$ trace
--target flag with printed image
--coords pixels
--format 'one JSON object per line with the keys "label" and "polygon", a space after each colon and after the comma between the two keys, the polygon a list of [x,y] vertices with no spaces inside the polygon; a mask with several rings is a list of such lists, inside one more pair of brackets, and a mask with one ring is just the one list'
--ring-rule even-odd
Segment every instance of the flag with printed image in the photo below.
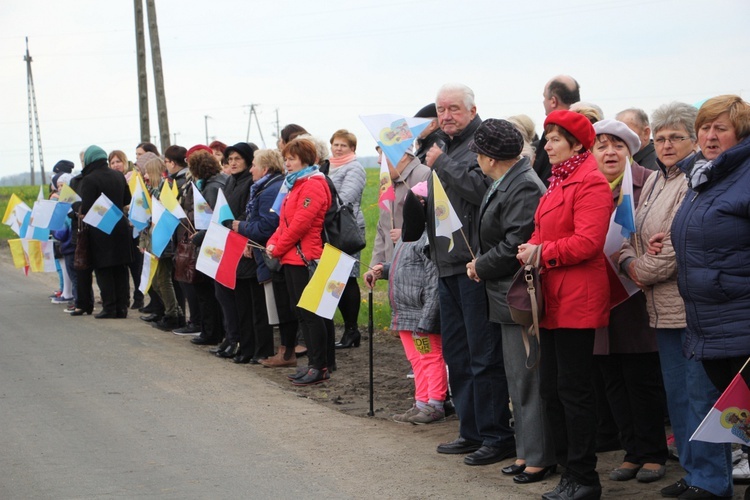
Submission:
{"label": "flag with printed image", "polygon": [[208,228],[214,212],[194,183],[192,185],[194,205],[194,225],[197,230],[203,230]]}
{"label": "flag with printed image", "polygon": [[159,198],[160,203],[173,215],[178,219],[188,218],[180,204],[177,198],[176,186],[176,182],[172,183],[171,188],[169,182],[165,181],[162,186],[162,189]]}
{"label": "flag with printed image", "polygon": [[123,216],[123,213],[103,192],[93,204],[83,219],[84,222],[102,231],[110,235],[115,226]]}
{"label": "flag with printed image", "polygon": [[21,239],[9,239],[8,244],[10,249],[14,267],[21,269],[27,268],[29,264],[27,254],[25,250]]}
{"label": "flag with printed image", "polygon": [[326,319],[332,319],[342,295],[353,266],[357,261],[352,257],[331,245],[326,243],[314,274],[305,288],[297,305],[298,306]]}
{"label": "flag with printed image", "polygon": [[59,230],[63,228],[67,215],[71,208],[71,204],[52,200],[41,200],[34,203],[31,217],[30,224],[40,229]]}
{"label": "flag with printed image", "polygon": [[746,360],[745,364],[713,406],[691,437],[690,440],[718,443],[737,443],[746,446],[750,445],[750,369]]}
{"label": "flag with printed image", "polygon": [[234,216],[229,206],[225,196],[222,187],[218,191],[217,199],[210,222],[213,222],[217,224],[221,224],[227,220],[234,220]]}
{"label": "flag with printed image", "polygon": [[32,225],[32,211],[30,210],[25,213],[23,221],[20,228],[19,235],[22,239],[31,239],[45,241],[49,239],[50,233],[50,229],[39,228]]}
{"label": "flag with printed image", "polygon": [[132,197],[135,193],[136,187],[140,184],[142,191],[149,193],[144,180],[139,171],[135,169],[128,180],[128,186]]}
{"label": "flag with printed image", "polygon": [[152,224],[151,228],[152,252],[155,256],[160,257],[170,241],[176,229],[180,222],[174,215],[161,204],[160,200],[152,198]]}
{"label": "flag with printed image", "polygon": [[23,244],[28,256],[29,267],[32,272],[56,272],[56,268],[54,254],[53,241],[49,240],[45,241],[33,240],[21,240]]}
{"label": "flag with printed image", "polygon": [[248,239],[235,232],[230,230],[219,224],[211,222],[204,238],[196,264],[196,269],[228,288],[234,289],[236,285],[236,275],[238,265],[248,241]]}
{"label": "flag with printed image", "polygon": [[14,193],[13,193],[9,200],[2,220],[3,224],[9,226],[18,236],[25,237],[21,233],[21,229],[26,217],[26,215],[31,213],[31,208]]}
{"label": "flag with printed image", "polygon": [[453,233],[461,229],[462,224],[450,202],[442,184],[437,174],[433,170],[432,175],[432,181],[434,209],[434,223],[436,236],[442,236],[450,239],[448,250],[450,252],[454,247]]}
{"label": "flag with printed image", "polygon": [[380,181],[379,186],[379,205],[383,210],[392,211],[392,205],[395,200],[395,193],[385,154],[381,148],[380,163],[380,172],[379,177]]}
{"label": "flag with printed image", "polygon": [[147,191],[144,190],[144,186],[140,183],[135,183],[135,190],[132,196],[128,215],[128,219],[134,227],[134,236],[141,231],[149,226],[149,220],[151,217],[151,205],[150,198]]}
{"label": "flag with printed image", "polygon": [[408,149],[412,148],[415,140],[419,135],[432,122],[433,118],[417,118],[394,114],[380,114],[376,115],[359,116],[361,120],[393,165],[397,165]]}
{"label": "flag with printed image", "polygon": [[141,273],[139,289],[142,293],[146,294],[151,287],[152,283],[158,264],[159,259],[155,256],[147,251],[143,251],[143,264]]}
{"label": "flag with printed image", "polygon": [[72,204],[76,202],[82,201],[81,197],[67,184],[64,184],[59,193],[58,201],[60,202]]}

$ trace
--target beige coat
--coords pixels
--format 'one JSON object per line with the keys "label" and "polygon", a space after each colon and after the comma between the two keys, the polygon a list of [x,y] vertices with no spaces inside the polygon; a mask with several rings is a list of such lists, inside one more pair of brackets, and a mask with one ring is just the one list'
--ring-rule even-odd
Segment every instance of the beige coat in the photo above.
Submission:
{"label": "beige coat", "polygon": [[[643,284],[651,326],[655,328],[684,328],[686,324],[684,303],[678,291],[676,261],[675,254],[671,239],[671,228],[672,222],[687,192],[687,182],[682,172],[676,166],[670,167],[665,177],[662,165],[656,174],[649,177],[643,187],[635,218],[637,233],[624,243],[619,264],[629,265],[628,259],[635,259],[635,272],[637,280]],[[655,233],[665,233],[661,254],[651,255],[647,254],[648,241]]]}

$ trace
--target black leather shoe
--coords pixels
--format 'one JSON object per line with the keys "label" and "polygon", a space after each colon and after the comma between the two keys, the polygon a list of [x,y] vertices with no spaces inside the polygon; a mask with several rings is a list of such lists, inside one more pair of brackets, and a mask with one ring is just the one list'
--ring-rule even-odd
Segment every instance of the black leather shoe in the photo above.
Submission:
{"label": "black leather shoe", "polygon": [[234,357],[233,362],[237,364],[247,364],[251,362],[252,360],[252,355],[240,354],[238,354]]}
{"label": "black leather shoe", "polygon": [[461,437],[458,438],[450,442],[440,444],[437,448],[437,453],[448,454],[463,454],[475,452],[482,447],[481,443],[468,440]]}
{"label": "black leather shoe", "polygon": [[537,472],[529,472],[523,471],[517,475],[513,477],[513,481],[518,484],[527,484],[537,482],[542,480],[549,475],[556,473],[556,465],[551,465],[544,468]]}
{"label": "black leather shoe", "polygon": [[516,453],[515,448],[515,439],[496,447],[483,445],[477,450],[464,458],[464,463],[468,465],[487,465],[499,462],[508,458],[515,457]]}
{"label": "black leather shoe", "polygon": [[231,343],[226,348],[214,354],[218,357],[225,358],[233,358],[237,355],[239,347],[237,343]]}
{"label": "black leather shoe", "polygon": [[93,311],[93,309],[88,309],[84,310],[84,309],[77,308],[72,312],[71,311],[70,316],[80,316],[84,314],[91,315]]}
{"label": "black leather shoe", "polygon": [[149,304],[144,307],[138,308],[139,312],[146,314],[159,313],[159,312],[161,308],[152,302],[149,303]]}
{"label": "black leather shoe", "polygon": [[209,338],[204,337],[200,336],[196,336],[190,340],[191,343],[195,345],[217,345],[219,341],[209,339]]}
{"label": "black leather shoe", "polygon": [[174,329],[180,327],[180,318],[176,316],[164,316],[159,320],[151,323],[151,326],[160,330],[170,332]]}
{"label": "black leather shoe", "polygon": [[[565,487],[556,497],[550,497],[561,500],[599,500],[601,497],[602,489],[600,485],[583,485],[569,478]],[[543,496],[543,498],[551,498],[547,497]]]}
{"label": "black leather shoe", "polygon": [[144,302],[142,298],[140,299],[134,299],[132,304],[130,308],[132,310],[139,310],[144,307]]}
{"label": "black leather shoe", "polygon": [[163,316],[155,313],[151,313],[151,314],[140,316],[140,319],[146,322],[157,322],[162,319]]}
{"label": "black leather shoe", "polygon": [[230,344],[230,342],[226,339],[225,339],[215,347],[209,349],[209,353],[216,354],[221,351],[225,350]]}
{"label": "black leather shoe", "polygon": [[526,468],[526,464],[515,464],[515,463],[505,467],[501,468],[501,473],[505,475],[510,475],[514,476],[519,474],[523,472]]}
{"label": "black leather shoe", "polygon": [[117,317],[116,313],[104,311],[104,310],[99,313],[93,316],[97,319],[113,319]]}
{"label": "black leather shoe", "polygon": [[672,498],[676,498],[687,490],[689,487],[684,479],[681,479],[676,482],[672,484],[661,489],[660,493],[662,497]]}
{"label": "black leather shoe", "polygon": [[350,328],[346,329],[340,341],[334,344],[336,349],[342,349],[355,347],[359,347],[361,340],[361,334],[357,328]]}

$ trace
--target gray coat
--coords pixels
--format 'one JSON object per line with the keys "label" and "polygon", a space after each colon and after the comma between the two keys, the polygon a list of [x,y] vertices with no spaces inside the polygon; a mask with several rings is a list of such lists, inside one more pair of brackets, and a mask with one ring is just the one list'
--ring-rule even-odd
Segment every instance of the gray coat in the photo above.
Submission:
{"label": "gray coat", "polygon": [[426,254],[428,243],[427,234],[423,233],[419,240],[412,242],[398,241],[394,250],[392,261],[383,267],[383,277],[389,280],[389,299],[392,311],[391,329],[397,331],[402,330],[429,333],[440,333],[438,286],[438,275],[436,266]]}
{"label": "gray coat", "polygon": [[477,275],[484,281],[488,299],[489,319],[495,323],[513,323],[507,304],[506,295],[512,279],[520,265],[516,257],[519,245],[528,241],[534,229],[534,215],[541,196],[546,190],[543,184],[532,169],[529,158],[523,157],[505,175],[497,188],[488,190],[480,208],[479,235],[481,252],[477,255],[476,268]]}
{"label": "gray coat", "polygon": [[334,185],[339,196],[344,204],[348,203],[352,203],[354,211],[357,216],[357,221],[363,235],[365,228],[365,220],[360,208],[363,193],[366,183],[366,174],[364,168],[358,161],[354,160],[337,168],[331,167],[328,175]]}

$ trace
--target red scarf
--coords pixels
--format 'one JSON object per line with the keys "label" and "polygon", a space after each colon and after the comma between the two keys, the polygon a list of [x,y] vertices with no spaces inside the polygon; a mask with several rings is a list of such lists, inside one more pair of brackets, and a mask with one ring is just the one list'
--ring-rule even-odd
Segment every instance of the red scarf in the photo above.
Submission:
{"label": "red scarf", "polygon": [[573,156],[563,162],[553,165],[551,169],[552,177],[549,178],[549,186],[546,195],[549,195],[553,190],[553,189],[559,185],[573,173],[579,165],[580,165],[589,157],[591,153],[586,151],[578,155]]}

